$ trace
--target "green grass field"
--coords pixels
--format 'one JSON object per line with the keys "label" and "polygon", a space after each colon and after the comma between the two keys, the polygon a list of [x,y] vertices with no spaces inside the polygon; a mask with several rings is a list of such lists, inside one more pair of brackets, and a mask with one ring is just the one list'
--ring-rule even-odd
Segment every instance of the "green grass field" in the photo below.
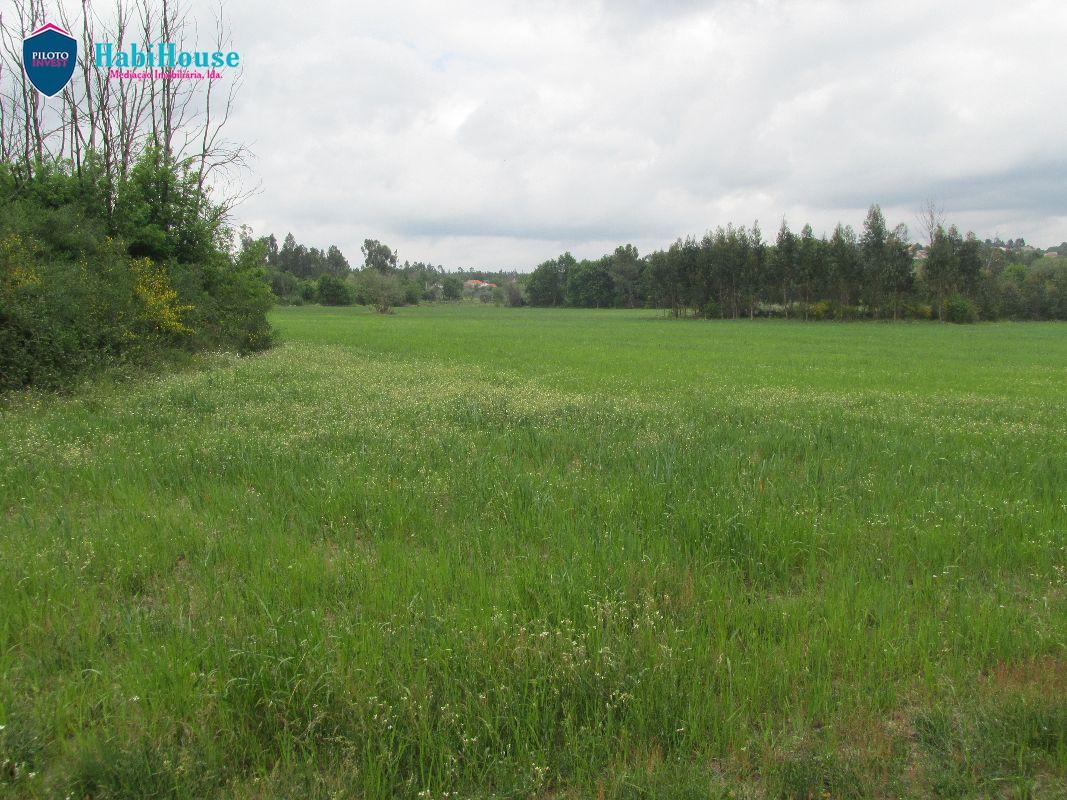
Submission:
{"label": "green grass field", "polygon": [[405,309],[386,317],[361,309],[290,308],[274,312],[283,346],[249,359],[221,356],[186,371],[87,386],[66,397],[32,394],[7,399],[0,418],[0,797],[356,798],[1063,797],[1067,794],[1067,324],[829,324],[671,321],[649,311],[556,311],[463,305]]}

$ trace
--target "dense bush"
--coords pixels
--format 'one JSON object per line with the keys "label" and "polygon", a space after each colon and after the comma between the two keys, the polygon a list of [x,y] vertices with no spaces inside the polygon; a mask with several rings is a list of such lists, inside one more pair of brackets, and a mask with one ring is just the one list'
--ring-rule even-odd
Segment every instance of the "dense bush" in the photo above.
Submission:
{"label": "dense bush", "polygon": [[401,303],[404,305],[417,305],[422,297],[422,289],[418,284],[402,278],[401,282],[402,296]]}
{"label": "dense bush", "polygon": [[968,299],[960,295],[953,295],[944,302],[942,309],[942,319],[948,322],[955,323],[975,323],[978,319],[978,311],[976,306]]}
{"label": "dense bush", "polygon": [[317,285],[317,296],[319,304],[336,306],[349,305],[353,302],[348,284],[341,278],[329,274],[325,274],[319,277]]}
{"label": "dense bush", "polygon": [[229,236],[219,208],[211,204],[190,175],[150,150],[143,154],[126,182],[112,189],[90,161],[78,175],[60,165],[41,165],[32,178],[18,180],[9,165],[0,165],[0,355],[0,390],[29,386],[60,387],[93,370],[114,363],[150,364],[168,350],[218,348],[249,352],[269,347],[272,335],[265,316],[273,300],[255,254],[244,249],[235,256],[229,253]]}
{"label": "dense bush", "polygon": [[373,268],[365,268],[353,276],[353,295],[355,302],[361,305],[372,305],[379,313],[387,313],[395,306],[404,303],[406,299],[405,288],[398,274],[381,272]]}
{"label": "dense bush", "polygon": [[808,306],[807,312],[810,319],[818,321],[831,318],[833,311],[833,304],[827,300],[820,300]]}
{"label": "dense bush", "polygon": [[267,278],[272,291],[279,303],[285,305],[301,305],[317,300],[317,283],[296,276],[291,273],[268,268]]}
{"label": "dense bush", "polygon": [[520,307],[526,305],[526,298],[522,290],[522,287],[517,280],[513,279],[506,282],[503,287],[503,291],[506,305],[510,307]]}
{"label": "dense bush", "polygon": [[931,305],[926,303],[920,303],[917,302],[904,304],[904,316],[912,319],[925,320],[929,320],[933,318],[933,309]]}

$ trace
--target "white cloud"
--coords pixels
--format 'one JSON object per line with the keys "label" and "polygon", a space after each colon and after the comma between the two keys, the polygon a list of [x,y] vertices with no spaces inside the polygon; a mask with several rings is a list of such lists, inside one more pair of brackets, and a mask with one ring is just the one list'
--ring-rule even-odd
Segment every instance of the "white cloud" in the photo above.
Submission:
{"label": "white cloud", "polygon": [[311,245],[339,244],[354,261],[365,236],[396,245],[402,257],[458,266],[532,266],[564,249],[594,257],[627,240],[646,250],[727,222],[760,221],[771,232],[782,218],[828,231],[838,219],[859,226],[868,203],[881,202],[892,220],[913,223],[916,209],[928,195],[942,202],[953,220],[984,235],[1020,236],[1047,245],[1067,238],[1061,189],[1067,166],[1061,142],[1066,122],[1057,50],[1067,35],[1067,7],[1054,2],[845,2],[785,0],[570,2],[349,3],[331,0],[306,7],[231,0],[226,8],[247,72],[231,137],[252,143],[262,191],[237,212],[260,232],[293,233]]}

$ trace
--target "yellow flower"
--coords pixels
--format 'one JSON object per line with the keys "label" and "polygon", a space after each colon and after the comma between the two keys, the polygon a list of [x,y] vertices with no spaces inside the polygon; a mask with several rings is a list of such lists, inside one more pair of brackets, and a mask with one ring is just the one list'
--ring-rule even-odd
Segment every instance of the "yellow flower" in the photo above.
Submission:
{"label": "yellow flower", "polygon": [[136,277],[135,294],[145,307],[145,318],[161,331],[172,333],[187,334],[193,331],[182,322],[182,315],[194,306],[178,304],[178,292],[172,288],[164,270],[147,258],[132,261],[132,268]]}
{"label": "yellow flower", "polygon": [[4,288],[15,290],[39,285],[41,281],[40,275],[32,264],[20,263],[27,253],[19,234],[12,233],[0,241],[0,264],[3,268],[2,273]]}

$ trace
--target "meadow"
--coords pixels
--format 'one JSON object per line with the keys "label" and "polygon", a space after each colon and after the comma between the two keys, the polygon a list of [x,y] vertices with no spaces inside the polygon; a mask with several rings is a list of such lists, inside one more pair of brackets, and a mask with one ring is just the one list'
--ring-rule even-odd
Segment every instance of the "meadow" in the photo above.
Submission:
{"label": "meadow", "polygon": [[217,353],[177,371],[88,383],[67,394],[19,393],[0,400],[0,797],[125,798],[669,798],[1064,797],[1067,793],[1067,324],[814,323],[670,320],[653,311],[545,310],[457,304],[407,308],[383,316],[362,308],[282,308],[272,313],[282,344],[246,359]]}

